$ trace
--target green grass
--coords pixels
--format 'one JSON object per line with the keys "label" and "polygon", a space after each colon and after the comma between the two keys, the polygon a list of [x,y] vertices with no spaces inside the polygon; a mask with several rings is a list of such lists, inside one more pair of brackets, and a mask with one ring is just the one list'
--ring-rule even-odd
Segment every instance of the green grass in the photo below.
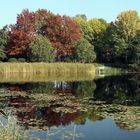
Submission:
{"label": "green grass", "polygon": [[77,73],[75,74],[82,73],[87,73],[94,72],[95,68],[94,70],[94,65],[90,64],[73,63],[0,63],[0,72],[1,74],[8,73],[27,73],[44,74],[59,73],[57,74],[66,73],[70,73],[74,74]]}
{"label": "green grass", "polygon": [[16,82],[14,81],[23,82],[27,81],[32,82],[51,81],[58,80],[73,81],[86,80],[90,80],[94,79],[95,75],[95,66],[92,64],[71,63],[0,63],[0,81],[3,82]]}
{"label": "green grass", "polygon": [[[97,76],[101,74],[102,76],[102,74],[107,76],[110,75],[115,75],[126,74],[127,72],[127,70],[122,68],[112,67],[114,66],[108,66],[104,64],[100,64],[96,63],[94,64],[96,68],[96,74]],[[101,68],[105,68],[104,69],[100,71],[99,69]]]}

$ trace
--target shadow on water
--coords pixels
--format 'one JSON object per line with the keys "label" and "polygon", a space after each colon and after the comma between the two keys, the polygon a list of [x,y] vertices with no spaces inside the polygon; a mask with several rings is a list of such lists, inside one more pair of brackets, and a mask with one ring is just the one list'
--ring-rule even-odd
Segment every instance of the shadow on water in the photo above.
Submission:
{"label": "shadow on water", "polygon": [[[125,133],[124,130],[128,130],[126,136],[133,134],[134,130],[139,132],[140,124],[140,76],[137,75],[133,76],[124,75],[126,76],[111,76],[89,81],[74,81],[70,82],[62,81],[42,82],[30,83],[32,82],[24,83],[0,83],[0,109],[10,115],[16,116],[19,125],[26,129],[30,130],[33,135],[38,136],[42,139],[44,135],[50,136],[48,133],[55,130],[59,131],[59,128],[68,129],[72,127],[78,126],[82,126],[80,130],[85,132],[74,134],[73,132],[68,134],[67,137],[74,136],[78,139],[82,139],[89,140],[88,136],[93,135],[94,138],[95,134],[89,131],[92,127],[99,130],[98,126],[107,124],[112,126],[117,133],[118,131],[118,135]],[[135,139],[138,139],[140,135],[136,134]],[[54,139],[58,139],[56,135],[52,135]],[[100,131],[106,132],[102,127]],[[99,121],[102,124],[96,125]],[[108,122],[108,118],[113,120]],[[107,128],[111,130],[111,128]]]}

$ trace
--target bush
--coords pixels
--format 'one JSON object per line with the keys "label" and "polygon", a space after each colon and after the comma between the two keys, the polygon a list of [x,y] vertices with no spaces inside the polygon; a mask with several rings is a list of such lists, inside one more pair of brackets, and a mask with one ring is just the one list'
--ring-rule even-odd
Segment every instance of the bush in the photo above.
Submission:
{"label": "bush", "polygon": [[52,47],[50,42],[47,38],[42,36],[43,35],[38,35],[33,42],[30,43],[28,48],[27,51],[27,57],[28,61],[33,62],[52,62],[54,61],[54,57],[53,53],[54,49]]}
{"label": "bush", "polygon": [[15,58],[10,58],[9,57],[8,62],[17,62],[19,61]]}
{"label": "bush", "polygon": [[26,62],[26,59],[24,58],[18,58],[18,62]]}
{"label": "bush", "polygon": [[96,57],[96,55],[94,51],[94,48],[87,40],[83,39],[81,41],[77,43],[76,48],[75,56],[74,57],[75,61],[81,62],[84,63],[91,63],[95,61]]}

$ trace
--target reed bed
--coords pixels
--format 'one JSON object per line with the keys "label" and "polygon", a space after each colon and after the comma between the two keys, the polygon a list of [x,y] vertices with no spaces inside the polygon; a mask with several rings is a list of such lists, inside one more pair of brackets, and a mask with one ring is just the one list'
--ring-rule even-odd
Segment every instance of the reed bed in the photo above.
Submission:
{"label": "reed bed", "polygon": [[16,117],[8,116],[3,116],[5,117],[0,117],[0,140],[41,140],[38,138],[36,138],[31,135],[30,135],[29,131],[21,129],[22,128],[18,125]]}
{"label": "reed bed", "polygon": [[0,82],[39,82],[50,81],[59,80],[72,81],[89,80],[93,80],[95,76],[95,66],[92,64],[71,63],[0,63]]}

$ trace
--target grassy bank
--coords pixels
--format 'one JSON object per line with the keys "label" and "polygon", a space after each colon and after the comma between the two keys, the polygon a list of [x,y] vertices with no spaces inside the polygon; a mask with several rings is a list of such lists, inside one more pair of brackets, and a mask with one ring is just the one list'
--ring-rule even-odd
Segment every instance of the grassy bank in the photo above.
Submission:
{"label": "grassy bank", "polygon": [[69,81],[86,80],[90,80],[94,79],[95,75],[96,68],[95,67],[93,64],[89,64],[73,63],[0,63],[0,81],[3,82],[10,82],[15,81],[22,82],[27,81],[31,82],[32,81],[36,82],[40,81],[45,81],[62,80]]}
{"label": "grassy bank", "polygon": [[89,73],[93,73],[95,72],[95,68],[94,65],[90,64],[73,63],[0,63],[0,74],[11,73],[27,73],[44,74],[55,74],[55,73],[59,74],[66,73],[79,74],[83,73],[84,74]]}
{"label": "grassy bank", "polygon": [[121,69],[117,68],[108,67],[102,64],[96,64],[98,63],[93,64],[89,64],[73,63],[0,63],[0,82],[39,82],[56,81],[54,80],[61,81],[77,81],[88,80],[92,80],[99,77],[99,76],[114,75],[120,74],[125,72]]}

